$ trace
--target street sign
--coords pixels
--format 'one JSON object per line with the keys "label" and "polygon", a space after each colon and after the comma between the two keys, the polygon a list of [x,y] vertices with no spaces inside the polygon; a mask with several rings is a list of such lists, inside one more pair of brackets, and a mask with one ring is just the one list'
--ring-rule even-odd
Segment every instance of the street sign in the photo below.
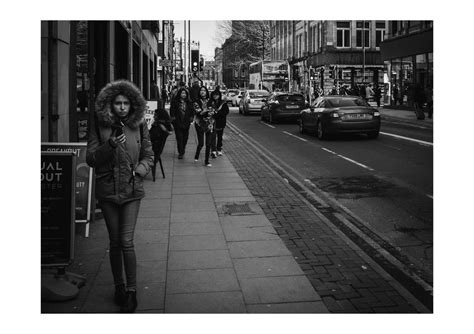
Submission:
{"label": "street sign", "polygon": [[74,244],[75,198],[75,185],[76,155],[72,152],[47,152],[41,151],[41,266],[62,266],[69,265],[73,258]]}
{"label": "street sign", "polygon": [[174,65],[172,60],[170,59],[160,59],[159,64],[160,66],[169,67],[173,67]]}
{"label": "street sign", "polygon": [[83,142],[79,143],[65,143],[43,142],[41,145],[41,150],[48,152],[72,152],[76,154],[75,178],[76,182],[75,187],[75,213],[76,223],[86,223],[86,229],[85,236],[88,237],[89,231],[89,224],[94,217],[93,213],[95,210],[95,201],[92,200],[93,196],[93,183],[94,185],[93,169],[86,164],[86,155],[87,143]]}

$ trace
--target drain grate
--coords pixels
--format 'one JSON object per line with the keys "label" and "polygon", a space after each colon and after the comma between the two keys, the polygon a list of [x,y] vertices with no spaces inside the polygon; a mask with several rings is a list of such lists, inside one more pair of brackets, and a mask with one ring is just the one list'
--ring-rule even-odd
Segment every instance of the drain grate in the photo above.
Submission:
{"label": "drain grate", "polygon": [[230,215],[238,215],[255,214],[255,213],[250,207],[248,203],[241,204],[233,203],[231,204],[226,204],[222,206],[222,210],[223,214]]}

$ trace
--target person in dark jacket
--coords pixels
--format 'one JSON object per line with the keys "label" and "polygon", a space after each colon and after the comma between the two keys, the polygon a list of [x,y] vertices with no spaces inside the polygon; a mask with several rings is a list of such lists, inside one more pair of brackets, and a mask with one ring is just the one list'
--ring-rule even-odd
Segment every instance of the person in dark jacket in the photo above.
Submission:
{"label": "person in dark jacket", "polygon": [[214,90],[211,94],[211,100],[210,105],[216,110],[216,114],[214,116],[215,121],[215,125],[213,134],[211,142],[211,151],[212,149],[211,157],[214,158],[222,155],[222,141],[224,129],[226,125],[226,118],[229,113],[229,109],[228,105],[226,101],[222,101],[222,95],[220,90]]}
{"label": "person in dark jacket", "polygon": [[194,110],[191,101],[190,101],[188,92],[186,88],[182,87],[177,92],[175,96],[171,101],[170,110],[170,114],[175,133],[177,145],[178,155],[178,159],[183,159],[185,152],[186,146],[188,141],[190,125],[193,119],[194,114]]}
{"label": "person in dark jacket", "polygon": [[377,105],[377,107],[380,107],[381,94],[381,90],[379,86],[377,85],[375,85],[373,92],[374,90],[374,100],[376,101]]}
{"label": "person in dark jacket", "polygon": [[[148,131],[144,117],[146,106],[146,102],[139,89],[131,82],[124,80],[120,80],[108,84],[101,90],[96,99],[96,112],[93,124],[89,128],[86,160],[88,165],[95,168],[96,182],[96,196],[104,216],[109,235],[110,245],[109,255],[115,286],[115,302],[120,305],[121,312],[134,312],[137,306],[136,259],[133,240],[134,232],[141,200],[145,195],[143,183],[145,177],[150,170],[153,163],[153,153]],[[125,268],[126,283],[122,276]]]}
{"label": "person in dark jacket", "polygon": [[172,133],[173,127],[171,122],[171,118],[168,113],[164,108],[159,108],[155,110],[153,123],[150,129],[150,138],[154,154],[154,163],[152,169],[152,177],[155,182],[156,166],[159,161],[165,144],[168,136]]}
{"label": "person in dark jacket", "polygon": [[209,92],[205,86],[201,86],[199,93],[200,98],[196,101],[193,104],[195,112],[195,116],[194,120],[198,143],[195,155],[195,162],[197,162],[199,158],[200,152],[203,146],[205,140],[205,159],[204,164],[208,167],[212,166],[209,161],[211,145],[211,141],[214,129],[214,119],[215,109],[210,105],[209,96]]}

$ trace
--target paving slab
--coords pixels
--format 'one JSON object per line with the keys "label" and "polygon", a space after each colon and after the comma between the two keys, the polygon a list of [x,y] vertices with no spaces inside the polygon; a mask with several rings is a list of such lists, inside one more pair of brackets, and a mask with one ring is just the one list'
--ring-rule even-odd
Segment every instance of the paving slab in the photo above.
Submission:
{"label": "paving slab", "polygon": [[165,291],[165,283],[152,283],[154,284],[149,284],[138,286],[137,293],[137,298],[138,304],[136,312],[139,313],[146,311],[157,310],[164,309]]}
{"label": "paving slab", "polygon": [[300,314],[307,313],[329,313],[325,305],[322,301],[318,302],[307,302],[293,303],[271,304],[261,304],[247,305],[247,309],[248,313],[296,313]]}
{"label": "paving slab", "polygon": [[281,256],[279,257],[249,258],[237,259],[233,260],[236,272],[239,279],[264,277],[283,276],[292,276],[305,275],[293,257],[289,256]]}
{"label": "paving slab", "polygon": [[224,235],[227,241],[241,241],[264,240],[281,240],[272,226],[254,227],[250,227],[234,226],[227,224],[223,226]]}
{"label": "paving slab", "polygon": [[140,285],[158,283],[165,283],[166,279],[167,261],[137,261],[137,284]]}
{"label": "paving slab", "polygon": [[198,212],[171,212],[171,216],[170,221],[172,223],[182,223],[193,222],[197,223],[206,222],[219,222],[219,218],[214,208],[213,210]]}
{"label": "paving slab", "polygon": [[179,187],[175,186],[177,187],[173,187],[172,191],[173,195],[182,195],[199,194],[203,194],[210,195],[211,193],[209,186],[199,186],[193,187],[185,186]]}
{"label": "paving slab", "polygon": [[289,256],[291,254],[281,240],[264,240],[262,241],[249,241],[229,242],[229,247],[230,253],[232,258],[239,258],[262,257]]}
{"label": "paving slab", "polygon": [[225,216],[221,216],[219,219],[223,228],[226,227],[255,227],[268,226],[272,226],[271,222],[268,219],[265,215],[257,215],[235,216],[231,216],[227,215]]}
{"label": "paving slab", "polygon": [[136,245],[142,243],[168,243],[168,230],[150,230],[136,229],[135,233],[134,234],[134,244]]}
{"label": "paving slab", "polygon": [[195,250],[228,249],[223,235],[215,234],[217,235],[211,235],[173,236],[170,237],[170,245],[169,247],[170,251],[189,250]]}
{"label": "paving slab", "polygon": [[239,290],[234,292],[214,292],[204,293],[182,294],[173,294],[167,295],[165,309],[166,313],[246,313],[246,308],[244,302],[242,293]]}
{"label": "paving slab", "polygon": [[136,244],[135,247],[136,257],[141,261],[163,261],[167,259],[168,247],[168,243],[148,243],[146,244]]}
{"label": "paving slab", "polygon": [[170,236],[185,235],[202,235],[219,234],[223,233],[221,226],[218,222],[202,222],[198,223],[175,223],[171,224],[170,229]]}
{"label": "paving slab", "polygon": [[234,270],[225,268],[223,269],[184,270],[170,271],[168,273],[166,292],[168,300],[170,294],[183,293],[215,292],[220,292],[241,291]]}
{"label": "paving slab", "polygon": [[239,279],[246,304],[279,303],[314,301],[321,301],[321,297],[316,293],[308,280],[305,276],[286,276],[282,277],[274,277]]}
{"label": "paving slab", "polygon": [[150,217],[148,218],[140,217],[137,220],[136,230],[168,230],[170,221],[169,215],[166,217]]}
{"label": "paving slab", "polygon": [[195,251],[170,251],[168,259],[168,270],[204,269],[233,268],[233,263],[230,257],[228,250],[205,250],[199,251],[193,250]]}

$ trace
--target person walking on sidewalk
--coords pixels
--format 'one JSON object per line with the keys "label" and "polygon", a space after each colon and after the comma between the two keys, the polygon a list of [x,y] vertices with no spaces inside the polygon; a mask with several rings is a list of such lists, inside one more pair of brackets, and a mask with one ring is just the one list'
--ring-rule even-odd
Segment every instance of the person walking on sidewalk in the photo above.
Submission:
{"label": "person walking on sidewalk", "polygon": [[215,158],[222,155],[222,147],[223,135],[224,129],[226,125],[226,118],[229,113],[229,109],[228,104],[224,101],[222,101],[222,95],[220,90],[214,90],[211,94],[211,100],[210,105],[216,110],[215,119],[215,127],[212,138],[211,143],[211,151],[212,149],[211,157]]}
{"label": "person walking on sidewalk", "polygon": [[374,100],[376,101],[377,105],[377,107],[380,107],[381,94],[381,90],[379,86],[377,85],[375,85],[373,93],[374,91],[373,97],[374,95]]}
{"label": "person walking on sidewalk", "polygon": [[189,135],[189,131],[190,125],[193,119],[194,111],[187,89],[183,87],[178,90],[175,97],[171,101],[170,110],[170,114],[176,137],[177,146],[178,154],[178,159],[182,159],[184,156]]}
{"label": "person walking on sidewalk", "polygon": [[210,105],[209,98],[209,92],[205,86],[201,86],[199,93],[199,99],[193,103],[194,108],[195,112],[195,116],[194,120],[198,143],[195,155],[195,161],[198,161],[201,150],[204,145],[204,139],[205,141],[205,160],[204,164],[208,167],[212,166],[209,161],[211,145],[211,141],[214,129],[214,117],[215,109]]}
{"label": "person walking on sidewalk", "polygon": [[[110,246],[109,254],[115,287],[115,302],[120,305],[121,312],[129,313],[134,312],[137,306],[137,300],[136,257],[133,240],[136,223],[141,200],[145,196],[143,182],[144,178],[151,169],[153,162],[153,153],[148,131],[144,117],[146,106],[146,101],[137,87],[131,82],[124,80],[119,80],[106,85],[97,96],[94,122],[89,128],[86,160],[88,165],[95,168],[96,178],[96,197],[103,213],[109,236]],[[125,268],[126,282],[122,275]]]}
{"label": "person walking on sidewalk", "polygon": [[156,170],[156,166],[159,161],[162,169],[160,158],[165,144],[168,136],[172,133],[173,129],[170,116],[164,108],[160,107],[155,110],[154,116],[154,120],[149,132],[153,150],[154,154],[154,163],[152,169],[152,174],[153,182],[155,182]]}

